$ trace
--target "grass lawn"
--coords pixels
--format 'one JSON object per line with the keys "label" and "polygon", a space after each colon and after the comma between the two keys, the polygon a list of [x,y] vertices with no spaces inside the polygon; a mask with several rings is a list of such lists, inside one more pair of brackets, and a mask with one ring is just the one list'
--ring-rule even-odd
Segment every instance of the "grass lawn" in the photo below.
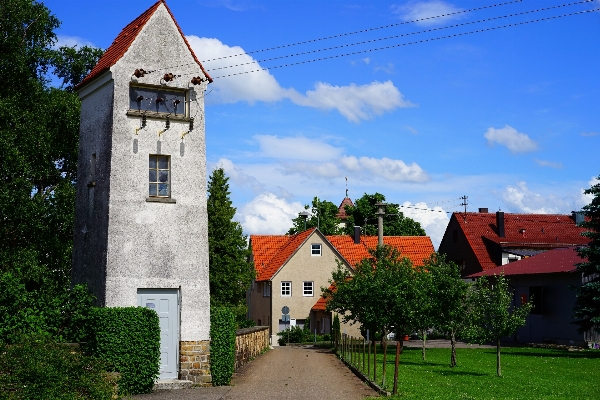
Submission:
{"label": "grass lawn", "polygon": [[[457,349],[457,367],[449,368],[450,349],[427,349],[426,361],[421,360],[421,349],[404,349],[400,362],[398,384],[398,395],[391,398],[428,399],[600,399],[600,351],[569,352],[564,350],[556,350],[520,347],[516,348],[503,348],[501,355],[503,377],[496,377],[496,349]],[[390,346],[387,363],[386,388],[391,392],[393,381],[395,347]],[[383,355],[378,348],[378,384],[381,384],[381,378]]]}

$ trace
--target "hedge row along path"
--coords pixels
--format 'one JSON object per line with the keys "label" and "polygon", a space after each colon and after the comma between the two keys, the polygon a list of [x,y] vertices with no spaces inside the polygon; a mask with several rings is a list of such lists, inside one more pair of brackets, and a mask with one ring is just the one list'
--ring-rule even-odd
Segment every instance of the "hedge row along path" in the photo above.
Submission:
{"label": "hedge row along path", "polygon": [[136,400],[188,400],[271,399],[284,399],[313,400],[317,398],[332,400],[358,400],[367,397],[376,397],[377,393],[359,379],[345,366],[337,358],[330,350],[299,346],[275,347],[275,348],[261,355],[243,368],[234,375],[232,386],[197,388],[157,392],[151,394],[132,396]]}

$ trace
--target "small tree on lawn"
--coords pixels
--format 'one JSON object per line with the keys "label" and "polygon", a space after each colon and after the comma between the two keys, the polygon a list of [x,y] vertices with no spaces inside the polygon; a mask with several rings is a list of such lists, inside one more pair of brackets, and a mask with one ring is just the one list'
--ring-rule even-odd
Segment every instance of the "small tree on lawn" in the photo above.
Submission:
{"label": "small tree on lawn", "polygon": [[236,210],[231,203],[228,180],[222,168],[216,168],[209,178],[208,187],[209,195],[207,201],[208,225],[210,298],[212,307],[223,306],[230,307],[235,314],[238,325],[244,323],[246,319],[245,292],[256,275],[252,264],[249,260],[249,250],[240,223],[233,220]]}
{"label": "small tree on lawn", "polygon": [[575,324],[579,325],[579,331],[582,333],[589,330],[594,330],[600,333],[600,175],[597,183],[583,192],[586,194],[590,194],[594,196],[589,204],[583,207],[584,213],[587,218],[587,220],[580,224],[588,230],[582,234],[590,239],[590,243],[586,246],[579,247],[577,251],[580,256],[586,259],[586,261],[577,265],[577,270],[582,273],[586,281],[582,286],[574,288],[577,292],[577,298],[574,310]]}
{"label": "small tree on lawn", "polygon": [[451,345],[451,358],[450,367],[456,366],[456,344],[457,338],[461,337],[469,325],[470,315],[470,310],[467,304],[467,294],[469,285],[461,279],[459,267],[453,262],[446,261],[444,254],[434,253],[425,263],[425,269],[430,277],[431,281],[431,289],[430,293],[433,304],[434,318],[434,324],[439,331],[446,332],[450,335]]}
{"label": "small tree on lawn", "polygon": [[468,335],[471,340],[478,343],[495,342],[497,349],[497,375],[501,377],[501,358],[500,354],[501,344],[501,338],[512,335],[518,327],[524,325],[527,316],[533,307],[531,301],[518,307],[512,305],[513,301],[513,293],[509,290],[508,281],[503,275],[495,276],[495,281],[492,285],[485,276],[480,278],[469,293],[469,305],[473,312],[472,316],[473,325],[470,325]]}

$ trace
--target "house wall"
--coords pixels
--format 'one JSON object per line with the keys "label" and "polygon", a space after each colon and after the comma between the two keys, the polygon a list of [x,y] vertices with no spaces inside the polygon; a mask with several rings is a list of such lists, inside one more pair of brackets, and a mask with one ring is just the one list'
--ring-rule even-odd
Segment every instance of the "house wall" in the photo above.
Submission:
{"label": "house wall", "polygon": [[[178,288],[181,300],[180,341],[200,341],[209,339],[210,320],[209,315],[208,254],[206,199],[206,173],[203,93],[207,83],[196,86],[188,85],[192,77],[203,75],[164,6],[160,5],[141,31],[127,52],[110,70],[111,83],[90,93],[87,86],[82,91],[82,126],[80,132],[80,171],[88,170],[89,155],[97,148],[102,175],[95,188],[95,224],[90,232],[82,233],[88,203],[85,198],[85,179],[78,181],[74,262],[74,281],[92,281],[94,293],[100,293],[101,304],[108,306],[135,306],[138,288]],[[165,119],[148,118],[147,127],[136,134],[135,129],[141,125],[141,117],[128,116],[130,84],[134,81],[144,84],[160,85],[160,79],[167,71],[180,76],[165,86],[183,88],[188,91],[190,115],[195,117],[194,130],[182,139],[181,133],[188,130],[188,121],[171,120],[171,128],[159,137],[158,130],[165,128]],[[177,203],[148,202],[148,159],[150,154],[162,154],[171,156],[171,196]],[[132,73],[138,68],[153,72],[140,79],[132,78]]]}
{"label": "house wall", "polygon": [[[257,326],[271,326],[270,322],[272,318],[271,309],[271,296],[263,296],[263,289],[264,285],[270,285],[272,282],[258,282],[254,281],[247,293],[248,318],[254,321]],[[273,333],[269,333],[270,336]],[[272,296],[272,289],[271,294]]]}
{"label": "house wall", "polygon": [[550,274],[518,275],[509,276],[510,284],[515,291],[515,304],[520,305],[523,294],[529,302],[531,294],[531,287],[542,286],[541,306],[541,314],[530,314],[527,318],[526,325],[518,329],[513,340],[525,343],[551,343],[584,345],[584,335],[577,332],[577,326],[572,324],[572,312],[576,297],[575,293],[569,286],[573,285],[577,286],[581,285],[581,275],[577,273],[554,273]]}
{"label": "house wall", "polygon": [[[329,287],[329,281],[332,277],[332,273],[337,267],[335,251],[325,239],[315,232],[305,242],[279,271],[272,278],[272,304],[273,316],[271,325],[272,333],[272,343],[277,344],[277,332],[279,332],[279,320],[281,316],[281,307],[289,306],[291,319],[308,319],[312,308],[321,294],[321,287]],[[281,284],[284,280],[292,282],[292,295],[288,297],[281,297]],[[303,296],[303,281],[313,281],[313,296]],[[321,256],[311,256],[311,244],[321,244]],[[351,329],[355,336],[358,331],[355,326],[351,327],[346,326],[349,335]]]}
{"label": "house wall", "polygon": [[[453,215],[447,227],[439,247],[439,253],[447,255],[447,261],[452,261],[461,267],[461,274],[463,277],[474,273],[481,272],[482,270],[481,266],[472,250],[468,241],[456,219],[457,218]],[[456,231],[456,236],[454,236],[454,231]]]}

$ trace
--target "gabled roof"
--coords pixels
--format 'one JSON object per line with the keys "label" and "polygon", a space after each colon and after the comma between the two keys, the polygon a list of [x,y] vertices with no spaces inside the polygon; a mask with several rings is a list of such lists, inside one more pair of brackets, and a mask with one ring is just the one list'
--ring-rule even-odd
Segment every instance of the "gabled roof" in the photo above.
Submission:
{"label": "gabled roof", "polygon": [[[453,220],[459,225],[479,263],[484,271],[497,267],[489,248],[501,248],[508,252],[510,248],[521,249],[544,249],[561,248],[586,244],[590,240],[580,235],[585,229],[577,226],[570,215],[550,214],[520,214],[504,213],[505,237],[499,237],[495,213],[489,213],[462,212],[452,214],[449,230]],[[447,230],[442,243],[451,239],[452,233]]]}
{"label": "gabled roof", "polygon": [[343,220],[347,219],[347,215],[345,210],[345,206],[347,205],[354,206],[354,205],[352,201],[349,197],[345,197],[342,201],[338,209],[338,214],[337,212],[336,217]]}
{"label": "gabled roof", "polygon": [[194,60],[200,67],[202,71],[209,81],[212,82],[212,78],[207,73],[200,62],[197,58],[170,10],[165,1],[166,0],[159,0],[142,14],[124,28],[104,53],[94,68],[90,72],[76,87],[78,89],[90,82],[115,64],[118,60],[122,58],[136,38],[139,33],[162,3],[174,22],[189,50]]}
{"label": "gabled roof", "polygon": [[574,247],[550,250],[546,252],[498,267],[467,276],[467,278],[474,278],[484,276],[501,275],[499,274],[510,275],[518,275],[541,274],[565,272],[572,272],[576,271],[575,264],[586,261],[577,254]]}
{"label": "gabled roof", "polygon": [[[317,228],[313,228],[295,235],[250,235],[250,241],[255,267],[257,274],[256,281],[270,280],[279,269],[286,263],[313,232],[318,232]],[[359,244],[355,244],[353,238],[347,235],[331,235],[324,237],[332,246],[349,266],[353,267],[364,258],[369,257],[368,249],[377,247],[378,238],[374,236],[362,236]],[[392,246],[398,249],[402,255],[407,257],[417,266],[423,265],[423,260],[427,259],[434,251],[431,239],[426,236],[389,236],[384,238],[384,243]]]}

